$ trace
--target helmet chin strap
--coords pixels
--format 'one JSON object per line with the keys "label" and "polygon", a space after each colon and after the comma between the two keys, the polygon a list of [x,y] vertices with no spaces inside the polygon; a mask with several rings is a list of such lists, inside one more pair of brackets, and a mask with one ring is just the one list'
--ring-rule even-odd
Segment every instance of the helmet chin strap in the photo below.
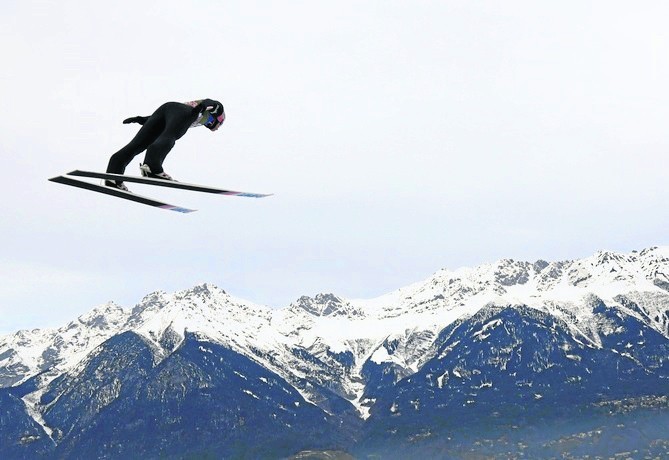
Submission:
{"label": "helmet chin strap", "polygon": [[203,111],[198,117],[195,122],[192,123],[191,126],[192,127],[204,126],[204,123],[208,120],[209,114],[205,111]]}

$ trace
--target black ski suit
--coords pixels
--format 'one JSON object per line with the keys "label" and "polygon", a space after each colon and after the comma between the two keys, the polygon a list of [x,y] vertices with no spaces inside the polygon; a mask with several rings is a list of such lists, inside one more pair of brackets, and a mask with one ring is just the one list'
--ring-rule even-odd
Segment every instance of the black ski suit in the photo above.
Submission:
{"label": "black ski suit", "polygon": [[162,105],[149,117],[140,116],[129,118],[123,121],[124,124],[137,123],[143,125],[133,139],[124,147],[112,155],[109,161],[107,169],[108,173],[124,174],[126,166],[138,155],[146,149],[144,164],[148,165],[152,173],[158,174],[163,172],[163,162],[177,140],[181,138],[191,126],[197,126],[197,122],[206,107],[222,107],[221,103],[210,99],[204,99],[194,106],[177,102],[168,102]]}

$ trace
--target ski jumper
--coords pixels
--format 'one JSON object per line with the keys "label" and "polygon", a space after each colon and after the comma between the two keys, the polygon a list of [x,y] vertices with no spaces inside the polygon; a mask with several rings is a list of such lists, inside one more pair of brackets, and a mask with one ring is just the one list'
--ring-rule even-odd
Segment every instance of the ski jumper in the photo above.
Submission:
{"label": "ski jumper", "polygon": [[146,150],[144,162],[154,174],[163,173],[162,163],[177,141],[187,132],[190,127],[205,126],[213,132],[222,124],[225,118],[223,107],[220,102],[208,99],[184,103],[174,102],[168,102],[162,105],[149,117],[140,116],[129,118],[123,121],[124,124],[137,123],[143,125],[133,139],[124,147],[112,155],[109,161],[107,169],[107,173],[123,174],[127,166],[137,155]]}

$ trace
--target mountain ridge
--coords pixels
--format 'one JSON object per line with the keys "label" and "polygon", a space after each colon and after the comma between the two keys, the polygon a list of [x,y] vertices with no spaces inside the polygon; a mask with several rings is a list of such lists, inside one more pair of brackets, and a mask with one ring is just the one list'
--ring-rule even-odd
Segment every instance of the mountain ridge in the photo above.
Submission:
{"label": "mountain ridge", "polygon": [[[550,395],[574,395],[573,404],[605,402],[607,397],[639,398],[666,390],[669,367],[669,247],[656,247],[625,254],[603,251],[582,260],[556,262],[502,260],[472,268],[440,270],[427,279],[373,299],[346,299],[331,293],[303,296],[285,308],[273,310],[233,296],[208,282],[170,294],[160,291],[148,294],[130,310],[109,301],[60,328],[17,332],[0,337],[0,391],[14,408],[21,400],[25,406],[23,428],[42,427],[41,437],[50,439],[55,445],[76,449],[84,435],[82,419],[101,427],[100,415],[147,403],[149,379],[161,388],[170,388],[168,399],[178,401],[191,393],[206,397],[208,389],[233,384],[240,397],[286,406],[277,393],[259,394],[241,369],[277,382],[293,395],[294,402],[313,408],[303,413],[312,418],[321,412],[326,422],[315,431],[360,424],[393,433],[411,426],[434,430],[420,418],[446,407],[480,411],[487,417],[497,412],[492,403],[500,399],[528,411],[556,399]],[[183,393],[174,389],[157,370],[169,364],[183,380]],[[131,360],[120,366],[122,348],[141,350],[142,364],[136,368]],[[208,364],[208,356],[232,363],[225,374]],[[293,433],[287,421],[273,427]],[[101,379],[102,362],[110,377]],[[151,406],[155,410],[163,413],[168,409]],[[605,379],[619,379],[619,386]],[[224,411],[242,410],[225,406]]]}
{"label": "mountain ridge", "polygon": [[[61,328],[15,332],[0,338],[0,357],[10,340],[27,350],[46,345],[41,353],[26,353],[16,366],[28,366],[24,374],[55,366],[51,355],[63,358],[68,344],[84,353],[120,330],[137,329],[150,340],[160,343],[160,334],[170,328],[180,334],[190,327],[211,333],[213,339],[236,341],[237,337],[220,333],[234,325],[234,333],[249,337],[239,330],[252,324],[255,331],[270,332],[277,339],[273,326],[280,330],[279,337],[297,331],[321,333],[325,327],[319,327],[319,322],[343,320],[390,320],[408,314],[427,314],[415,326],[429,327],[431,311],[453,311],[458,316],[474,313],[487,304],[531,304],[539,295],[548,304],[557,300],[571,306],[580,295],[594,295],[612,300],[621,293],[621,286],[610,289],[611,284],[628,283],[622,290],[652,292],[660,298],[669,284],[669,247],[654,247],[626,254],[601,251],[590,257],[574,261],[546,262],[517,262],[512,259],[506,259],[472,268],[461,268],[453,271],[442,269],[427,279],[373,299],[345,299],[330,293],[321,293],[313,297],[303,296],[289,306],[275,310],[233,297],[211,283],[204,283],[170,294],[161,290],[148,294],[129,311],[111,301],[96,307]],[[646,315],[661,333],[669,336],[669,313],[660,310],[635,311],[634,315]],[[208,315],[217,317],[219,329],[215,330],[199,321],[213,302],[215,307]],[[319,337],[305,333],[298,342],[301,346],[313,345]],[[331,350],[343,346],[334,339],[347,340],[345,336],[330,337],[326,344]],[[4,378],[0,375],[0,385],[7,386],[21,382]],[[445,327],[451,322],[450,317],[435,321]],[[378,341],[385,332],[372,333]],[[0,359],[0,369],[8,366]],[[561,315],[560,310],[553,310],[552,314]],[[624,306],[630,299],[621,299]],[[610,283],[601,284],[602,277]],[[572,308],[571,313],[578,312],[579,308]],[[80,358],[77,353],[72,360]],[[227,322],[221,321],[221,314]],[[599,280],[600,286],[593,285]]]}

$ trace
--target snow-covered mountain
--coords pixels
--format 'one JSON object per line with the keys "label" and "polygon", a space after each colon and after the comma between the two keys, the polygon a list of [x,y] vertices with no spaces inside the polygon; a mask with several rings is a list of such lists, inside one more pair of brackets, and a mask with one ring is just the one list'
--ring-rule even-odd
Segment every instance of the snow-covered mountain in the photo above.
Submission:
{"label": "snow-covered mountain", "polygon": [[[81,446],[81,434],[73,441],[82,419],[80,412],[84,406],[89,422],[127,398],[122,389],[141,375],[148,383],[154,371],[175,365],[184,372],[182,398],[190,391],[230,384],[233,377],[241,395],[277,407],[306,407],[323,415],[324,431],[338,424],[374,426],[397,432],[396,422],[402,419],[425,429],[425,410],[432,415],[437,407],[487,407],[508,391],[521,401],[556,400],[550,395],[581,395],[573,403],[595,402],[611,398],[655,394],[669,379],[669,247],[657,247],[627,254],[601,252],[583,260],[555,262],[503,260],[473,268],[439,271],[428,279],[374,299],[344,299],[331,293],[301,298],[286,308],[275,310],[234,297],[209,283],[171,294],[160,292],[149,294],[131,310],[107,303],[59,329],[23,331],[0,337],[0,388],[5,388],[14,411],[24,407],[26,432],[42,426],[33,436],[49,437],[53,445]],[[141,364],[129,359],[120,369],[123,346],[130,348]],[[226,373],[206,365],[215,356],[230,367]],[[136,390],[131,398],[151,399],[154,390]],[[605,378],[617,379],[641,393],[621,389]],[[260,387],[249,381],[242,368],[262,379]],[[271,380],[280,392],[261,394]],[[193,365],[208,373],[206,378],[192,374]],[[280,426],[294,428],[297,424],[285,422]],[[88,393],[88,402],[75,396]],[[4,432],[0,413],[0,442]],[[298,409],[291,417],[302,417]]]}

